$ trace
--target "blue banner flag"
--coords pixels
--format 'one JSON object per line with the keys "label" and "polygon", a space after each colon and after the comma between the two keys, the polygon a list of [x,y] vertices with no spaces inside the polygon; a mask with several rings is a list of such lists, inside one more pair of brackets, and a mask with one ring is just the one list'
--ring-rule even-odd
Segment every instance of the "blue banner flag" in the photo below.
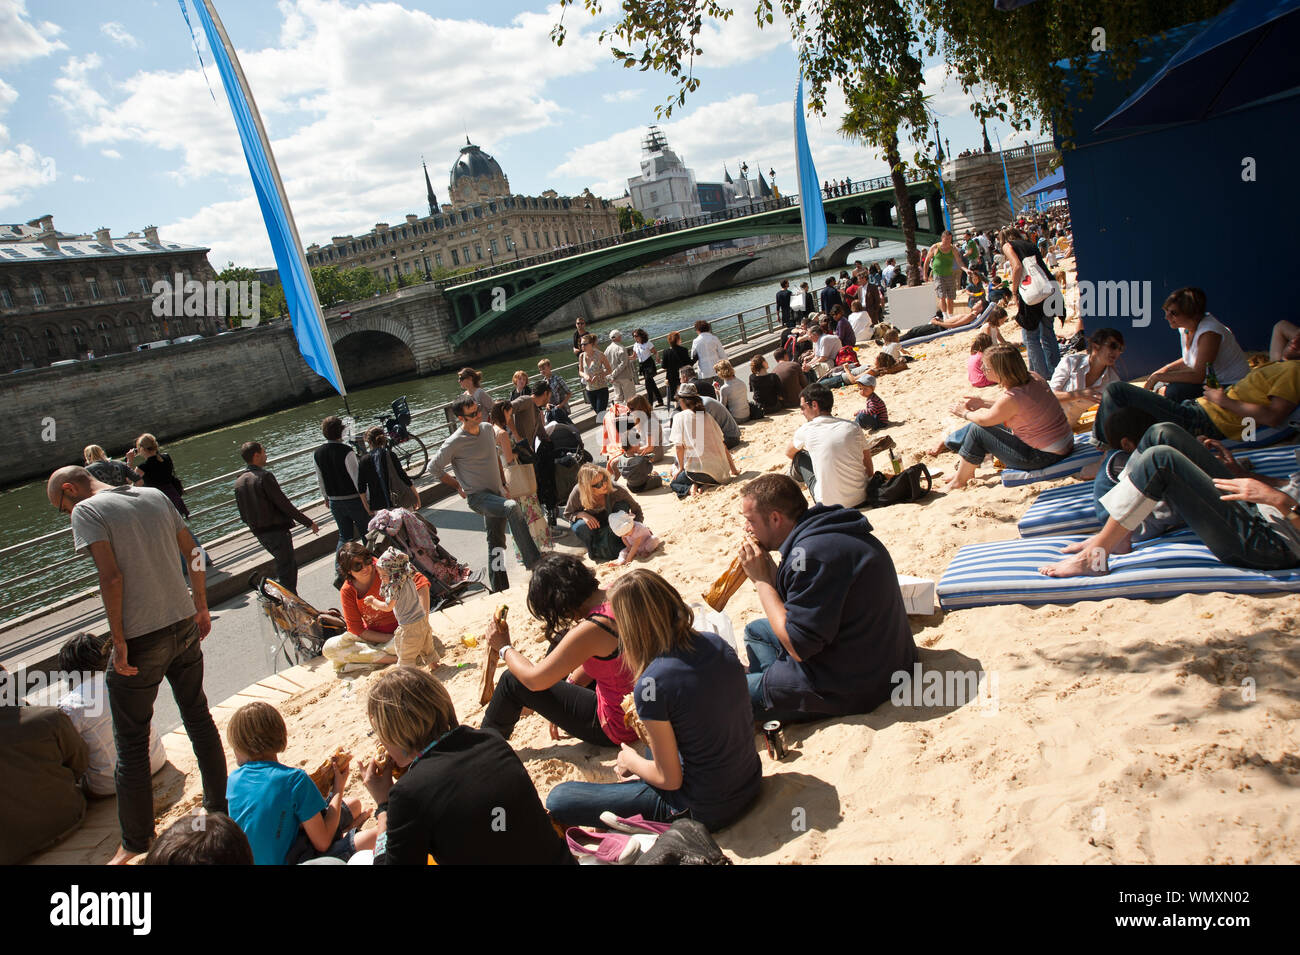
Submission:
{"label": "blue banner flag", "polygon": [[211,0],[195,0],[195,8],[226,91],[265,224],[301,354],[310,368],[331,383],[342,397],[347,394],[292,214],[264,127],[236,54]]}
{"label": "blue banner flag", "polygon": [[801,221],[807,261],[811,262],[812,258],[824,248],[828,240],[828,231],[819,181],[812,159],[806,131],[803,104],[803,78],[800,74],[794,106],[794,123],[797,176]]}

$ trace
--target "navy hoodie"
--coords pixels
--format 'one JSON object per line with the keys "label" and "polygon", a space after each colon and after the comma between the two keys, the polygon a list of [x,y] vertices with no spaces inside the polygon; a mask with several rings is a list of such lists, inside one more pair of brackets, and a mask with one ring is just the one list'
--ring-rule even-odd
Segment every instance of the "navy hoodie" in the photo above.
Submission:
{"label": "navy hoodie", "polygon": [[841,715],[869,712],[890,697],[894,672],[910,672],[917,655],[892,560],[884,546],[871,534],[871,525],[858,510],[820,504],[807,511],[780,549],[777,589],[787,610],[786,627],[792,646],[804,660],[797,662],[784,653],[765,672],[763,688],[770,709]]}

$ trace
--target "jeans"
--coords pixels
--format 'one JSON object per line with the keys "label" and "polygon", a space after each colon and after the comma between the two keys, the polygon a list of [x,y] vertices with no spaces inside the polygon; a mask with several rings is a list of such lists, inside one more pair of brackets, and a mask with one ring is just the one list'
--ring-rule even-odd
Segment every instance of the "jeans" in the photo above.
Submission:
{"label": "jeans", "polygon": [[[1169,423],[1159,423],[1148,429],[1130,461],[1128,478],[1143,496],[1151,501],[1165,500],[1201,539],[1217,559],[1227,564],[1269,570],[1300,566],[1300,559],[1261,515],[1257,506],[1241,502],[1224,501],[1213,482],[1214,478],[1230,476],[1227,468],[1187,430]],[[1111,515],[1119,520],[1125,515]]]}
{"label": "jeans", "polygon": [[1054,329],[1054,318],[1044,315],[1035,330],[1022,329],[1023,340],[1026,348],[1029,370],[1050,381],[1053,372],[1060,359],[1060,352]]}
{"label": "jeans", "polygon": [[602,415],[608,406],[609,400],[609,387],[597,389],[585,389],[585,393],[587,400],[593,411],[598,418]]}
{"label": "jeans", "polygon": [[123,848],[136,853],[148,851],[154,835],[154,811],[149,753],[150,728],[158,689],[164,677],[169,682],[198,763],[203,785],[203,806],[210,812],[227,812],[226,790],[227,772],[221,738],[209,710],[203,687],[203,658],[198,624],[191,617],[127,641],[127,662],[139,670],[135,676],[122,676],[111,665],[105,675],[117,754],[115,778]]}
{"label": "jeans", "polygon": [[810,455],[806,450],[799,450],[792,460],[790,471],[790,477],[806,486],[810,497],[815,497],[816,477]]}
{"label": "jeans", "polygon": [[1164,392],[1164,397],[1176,402],[1193,401],[1202,396],[1204,391],[1204,383],[1195,384],[1180,382],[1178,383],[1167,383]]}
{"label": "jeans", "polygon": [[589,556],[594,562],[599,563],[616,559],[623,546],[623,542],[609,527],[607,518],[603,519],[596,529],[591,529],[584,519],[579,518],[570,524],[570,529],[587,550]]}
{"label": "jeans", "polygon": [[1137,386],[1117,381],[1106,387],[1095,419],[1093,432],[1095,440],[1100,444],[1106,444],[1106,423],[1110,415],[1122,408],[1131,407],[1148,413],[1159,422],[1170,422],[1178,425],[1195,436],[1206,436],[1221,440],[1224,436],[1196,401],[1176,402]]}
{"label": "jeans", "polygon": [[287,589],[296,594],[298,572],[291,531],[264,531],[253,533],[257,540],[271,555],[275,563],[275,579]]}
{"label": "jeans", "polygon": [[784,724],[814,721],[827,718],[827,715],[800,711],[783,711],[770,708],[770,701],[764,687],[765,671],[780,659],[789,659],[787,650],[782,646],[771,625],[765,618],[746,625],[744,633],[745,643],[749,661],[747,679],[755,721],[778,720]]}
{"label": "jeans", "polygon": [[557,821],[569,826],[601,826],[600,814],[606,810],[624,818],[639,814],[647,820],[666,822],[681,814],[652,787],[640,780],[621,783],[608,783],[564,782],[552,789],[546,798],[546,808]]}
{"label": "jeans", "polygon": [[857,423],[861,428],[873,431],[878,429],[883,426],[884,422],[881,422],[879,418],[864,411],[856,413],[855,419]]}
{"label": "jeans", "polygon": [[336,555],[348,541],[362,540],[366,533],[370,517],[359,497],[329,501],[329,509],[335,520],[339,533],[336,549]]}
{"label": "jeans", "polygon": [[499,681],[483,718],[481,728],[497,732],[505,739],[509,739],[524,707],[528,707],[569,734],[589,744],[604,747],[617,746],[606,734],[598,719],[596,694],[593,689],[576,685],[563,680],[544,690],[531,690],[525,687],[513,673],[507,670]]}
{"label": "jeans", "polygon": [[639,368],[642,374],[647,393],[647,399],[653,405],[663,402],[664,398],[655,380],[656,370],[655,362],[651,359],[640,364]]}
{"label": "jeans", "polygon": [[675,491],[680,498],[686,498],[690,494],[692,485],[699,485],[703,487],[717,487],[720,483],[704,472],[689,472],[683,469],[670,481],[670,488]]}
{"label": "jeans", "polygon": [[525,515],[518,503],[488,491],[478,491],[467,496],[467,503],[472,510],[484,517],[489,553],[489,584],[491,592],[498,592],[509,588],[509,582],[505,567],[505,532],[508,525],[525,567],[530,570],[540,558],[540,553],[530,533]]}
{"label": "jeans", "polygon": [[991,453],[1008,467],[1026,470],[1035,470],[1047,467],[1067,457],[1072,452],[1054,453],[1034,448],[1019,439],[1008,429],[1000,425],[988,427],[972,424],[968,424],[949,435],[945,440],[945,446],[957,453],[966,461],[977,466],[981,464],[987,454]]}

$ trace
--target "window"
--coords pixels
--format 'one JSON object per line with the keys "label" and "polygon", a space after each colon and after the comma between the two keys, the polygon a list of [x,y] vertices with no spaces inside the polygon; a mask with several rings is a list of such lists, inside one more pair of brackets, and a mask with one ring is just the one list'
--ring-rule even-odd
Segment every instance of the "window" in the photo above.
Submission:
{"label": "window", "polygon": [[408,274],[411,272],[411,263],[408,261],[404,263],[403,271]]}
{"label": "window", "polygon": [[458,251],[453,248],[450,252],[453,267],[454,266],[459,266],[460,263],[459,258]]}
{"label": "window", "polygon": [[650,193],[650,200],[653,204],[658,201],[657,190],[652,190]]}
{"label": "window", "polygon": [[87,279],[87,283],[90,293],[91,299],[96,300],[100,299],[101,295],[100,289],[97,280],[93,278]]}
{"label": "window", "polygon": [[128,294],[126,288],[124,280],[120,278],[114,280],[116,291],[119,296],[125,296]]}
{"label": "window", "polygon": [[[438,268],[443,268],[443,261],[441,253],[436,253],[434,257],[435,262]],[[453,255],[454,258],[454,252]]]}
{"label": "window", "polygon": [[14,308],[14,302],[11,291],[7,288],[0,289],[0,300],[5,308]]}
{"label": "window", "polygon": [[566,228],[564,231],[564,240],[566,244],[570,244],[570,237],[569,232]]}
{"label": "window", "polygon": [[106,322],[98,322],[97,329],[100,335],[101,345],[101,353],[105,355],[110,354],[112,349],[111,336],[111,328]]}
{"label": "window", "polygon": [[466,264],[470,264],[472,260],[470,247],[468,245],[462,248],[462,255],[464,260]]}
{"label": "window", "polygon": [[427,274],[430,270],[430,260],[428,256],[425,256],[423,259],[424,269]]}
{"label": "window", "polygon": [[477,261],[483,259],[483,252],[481,243],[476,242],[474,245],[474,249],[476,256]]}
{"label": "window", "polygon": [[386,281],[391,281],[391,276],[390,270],[388,267],[384,267],[384,277]]}
{"label": "window", "polygon": [[532,233],[534,242],[534,247],[539,249],[543,246],[540,240],[538,232],[535,231]]}
{"label": "window", "polygon": [[59,354],[59,350],[56,335],[54,330],[46,328],[45,335],[48,355],[54,357]]}
{"label": "window", "polygon": [[[31,289],[34,302],[37,306],[42,306],[46,305],[46,299],[42,289],[38,286],[32,286]],[[47,335],[52,335],[53,333],[47,330]]]}
{"label": "window", "polygon": [[551,245],[551,240],[549,231],[544,231],[543,234],[546,245]]}
{"label": "window", "polygon": [[73,301],[73,295],[70,286],[65,284],[60,287],[61,289],[64,301],[69,303]]}
{"label": "window", "polygon": [[490,252],[494,255],[498,253],[498,248],[497,241],[493,239],[489,241],[489,246]]}
{"label": "window", "polygon": [[84,329],[78,325],[72,328],[72,334],[74,345],[74,351],[79,354],[88,351],[85,341]]}
{"label": "window", "polygon": [[478,235],[479,231],[477,227],[475,227],[471,229],[471,233],[474,235]]}
{"label": "window", "polygon": [[528,240],[528,233],[525,231],[521,231],[521,235],[523,242],[523,246],[525,249],[529,249]]}

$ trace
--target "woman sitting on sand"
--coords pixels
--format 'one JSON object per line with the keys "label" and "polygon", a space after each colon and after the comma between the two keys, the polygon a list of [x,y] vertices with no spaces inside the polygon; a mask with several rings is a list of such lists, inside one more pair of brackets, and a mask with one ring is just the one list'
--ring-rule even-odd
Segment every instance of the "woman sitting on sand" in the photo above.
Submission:
{"label": "woman sitting on sand", "polygon": [[556,820],[568,825],[599,825],[602,811],[625,817],[639,814],[648,820],[666,821],[684,812],[713,831],[738,820],[759,795],[763,769],[756,753],[747,679],[734,650],[716,634],[695,632],[691,613],[676,590],[655,572],[639,568],[621,577],[611,590],[610,601],[622,635],[624,656],[637,680],[633,701],[648,738],[649,758],[642,757],[632,745],[622,744],[616,770],[626,782],[607,784],[565,781],[550,791],[546,806]]}
{"label": "woman sitting on sand", "polygon": [[1065,414],[1047,382],[1028,370],[1018,350],[1011,345],[994,345],[984,352],[984,372],[987,377],[1001,386],[1002,394],[993,402],[970,395],[952,407],[952,412],[971,423],[946,437],[932,452],[939,455],[945,448],[959,453],[962,462],[956,473],[945,485],[950,490],[964,487],[990,452],[1008,467],[1030,470],[1045,468],[1067,456],[1073,449],[1073,434]]}
{"label": "woman sitting on sand", "polygon": [[1168,504],[1222,563],[1270,571],[1300,566],[1300,456],[1297,471],[1286,481],[1255,476],[1242,469],[1218,441],[1199,441],[1183,428],[1167,422],[1150,426],[1137,446],[1118,481],[1098,502],[1109,516],[1102,530],[1087,540],[1065,547],[1066,559],[1039,569],[1046,577],[1097,576],[1109,573],[1108,556],[1129,553],[1134,533],[1162,501]]}
{"label": "woman sitting on sand", "polygon": [[673,416],[668,437],[676,453],[677,471],[670,485],[681,499],[700,492],[701,488],[720,485],[729,480],[729,475],[739,475],[730,451],[726,446],[722,430],[713,417],[704,411],[703,401],[693,383],[680,388],[677,399],[681,409]]}
{"label": "woman sitting on sand", "polygon": [[633,686],[633,677],[622,654],[618,628],[604,592],[590,568],[577,556],[545,553],[532,572],[527,598],[529,611],[545,624],[545,637],[551,648],[541,661],[533,664],[519,649],[511,647],[509,625],[492,618],[486,634],[490,646],[501,653],[501,663],[508,668],[497,684],[483,719],[482,728],[496,731],[508,741],[525,707],[530,708],[570,735],[598,747],[613,747],[637,739],[624,722],[621,702]]}
{"label": "woman sitting on sand", "polygon": [[779,377],[770,371],[767,361],[762,355],[756,355],[751,358],[750,364],[751,372],[749,380],[749,389],[752,400],[766,413],[776,413],[782,409],[782,386]]}
{"label": "woman sitting on sand", "polygon": [[1115,369],[1115,364],[1124,351],[1125,343],[1121,332],[1112,328],[1101,328],[1089,338],[1087,351],[1067,354],[1062,357],[1052,377],[1051,385],[1053,392],[1062,405],[1073,430],[1082,414],[1101,401],[1101,392],[1108,384],[1122,380]]}
{"label": "woman sitting on sand", "polygon": [[622,548],[622,542],[609,528],[609,515],[615,511],[630,511],[637,520],[644,520],[642,507],[627,489],[614,483],[605,470],[593,464],[584,464],[579,471],[576,483],[565,506],[564,515],[573,532],[587,549],[588,555],[596,564],[614,559]]}
{"label": "woman sitting on sand", "polygon": [[[374,554],[359,542],[349,542],[340,549],[336,558],[338,574],[345,580],[339,595],[347,632],[326,641],[322,649],[322,654],[334,664],[336,674],[341,675],[347,665],[371,666],[397,663],[395,636],[398,626],[397,618],[391,610],[380,610],[367,604],[366,597],[380,598],[381,579]],[[429,581],[416,571],[412,578],[426,616],[429,611]]]}
{"label": "woman sitting on sand", "polygon": [[1165,383],[1164,396],[1174,401],[1193,400],[1202,396],[1207,379],[1207,369],[1213,365],[1218,387],[1225,388],[1243,379],[1251,370],[1245,355],[1230,329],[1206,311],[1206,295],[1200,288],[1187,287],[1174,291],[1164,302],[1165,317],[1171,327],[1179,333],[1182,349],[1180,358],[1152,372],[1144,384],[1145,389],[1154,390],[1157,384]]}

